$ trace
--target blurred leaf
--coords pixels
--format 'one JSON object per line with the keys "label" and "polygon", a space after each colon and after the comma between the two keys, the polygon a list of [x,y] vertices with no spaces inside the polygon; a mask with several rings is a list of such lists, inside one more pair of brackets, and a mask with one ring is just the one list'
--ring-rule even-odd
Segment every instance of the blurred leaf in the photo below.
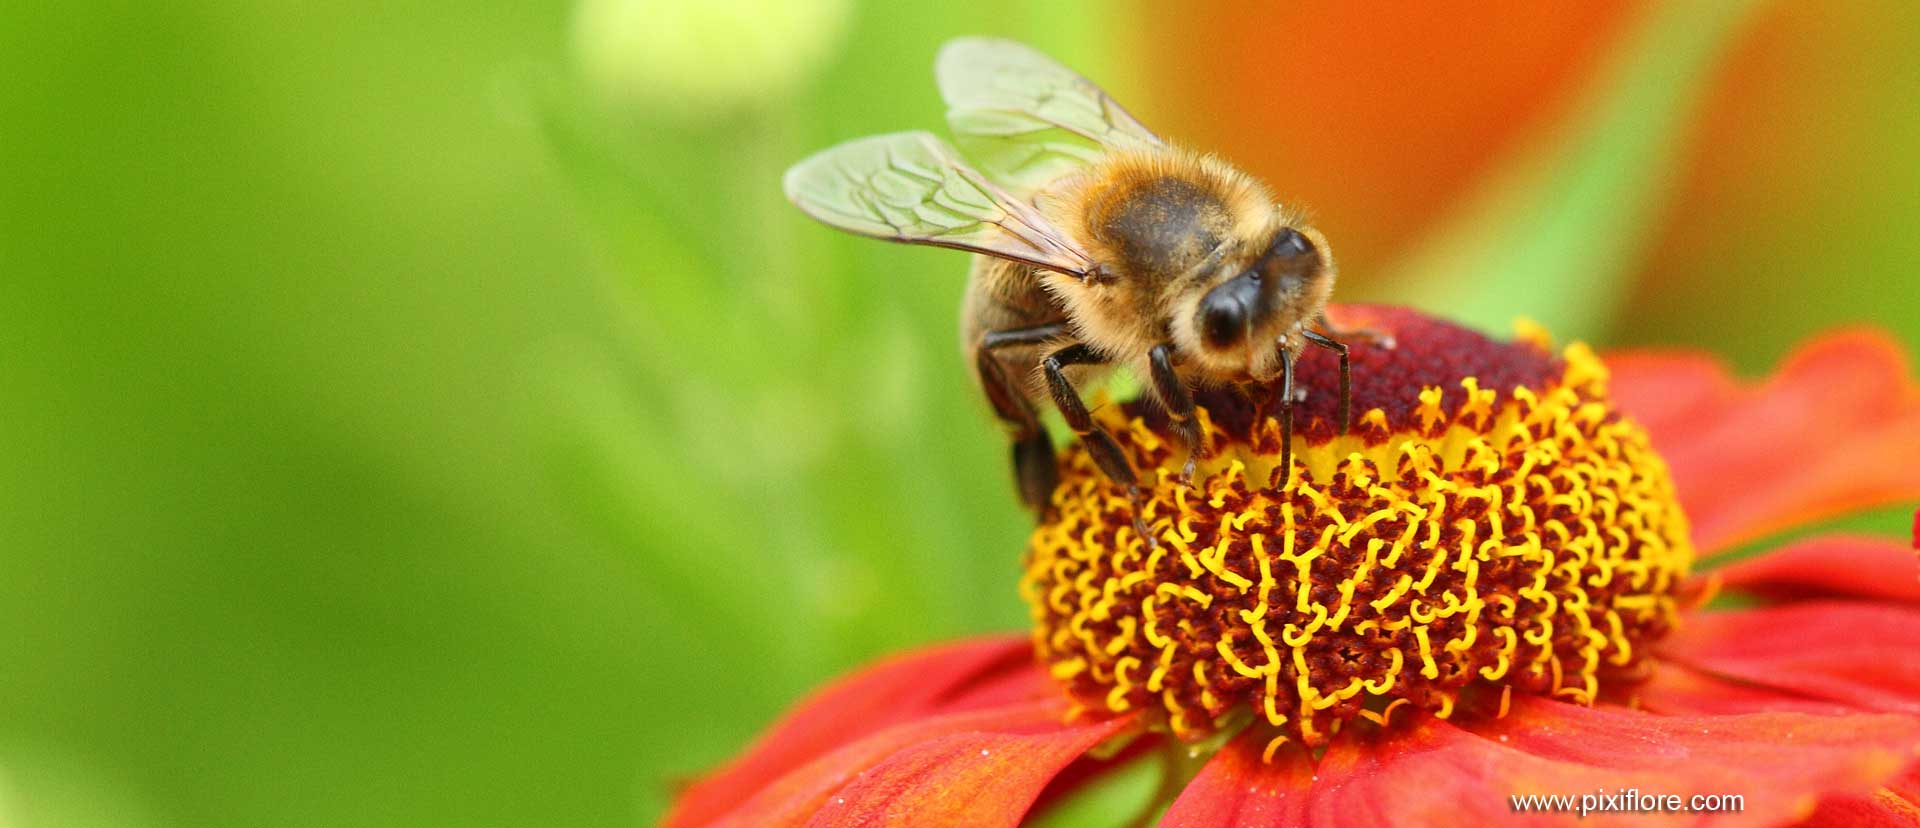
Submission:
{"label": "blurred leaf", "polygon": [[1121,826],[1139,824],[1139,818],[1159,792],[1167,768],[1157,755],[1148,754],[1109,769],[1029,820],[1027,828],[1088,828],[1098,826]]}
{"label": "blurred leaf", "polygon": [[1765,553],[1804,539],[1827,534],[1849,534],[1879,536],[1905,540],[1911,537],[1915,517],[1912,503],[1867,509],[1789,529],[1745,543],[1700,562],[1696,569],[1704,572]]}
{"label": "blurred leaf", "polygon": [[1700,121],[1690,171],[1660,242],[1640,271],[1641,283],[1612,338],[1615,344],[1681,344],[1709,348],[1746,373],[1766,371],[1802,340],[1837,325],[1871,323],[1898,336],[1909,354],[1920,348],[1920,236],[1920,165],[1912,162],[1920,144],[1920,108],[1912,105],[1920,74],[1920,3],[1806,4],[1770,5],[1716,90],[1714,104]]}
{"label": "blurred leaf", "polygon": [[1590,338],[1603,331],[1618,308],[1666,210],[1689,122],[1719,64],[1762,0],[1705,0],[1649,5],[1638,28],[1628,34],[1588,91],[1574,102],[1568,119],[1516,154],[1482,184],[1477,193],[1390,273],[1403,302],[1491,330],[1505,331],[1516,316],[1532,317],[1563,338]]}
{"label": "blurred leaf", "polygon": [[[691,774],[723,758],[805,689],[876,654],[933,639],[1024,623],[1015,587],[1026,522],[1008,480],[1006,448],[962,361],[955,330],[968,261],[952,251],[916,249],[847,236],[809,221],[784,198],[779,184],[785,167],[819,149],[864,134],[942,126],[931,68],[935,51],[950,36],[978,32],[1024,37],[1046,30],[1024,4],[997,1],[964,7],[867,4],[851,18],[845,49],[770,105],[694,121],[665,113],[607,107],[580,80],[534,72],[523,78],[554,165],[589,228],[604,311],[619,320],[616,346],[604,352],[562,346],[545,353],[554,465],[584,533],[643,566],[649,577],[635,598],[671,616],[645,644],[678,686],[655,689],[639,716],[658,740],[643,746],[642,813],[658,811],[670,776]],[[1076,32],[1063,57],[1082,58],[1106,39],[1098,28]]]}

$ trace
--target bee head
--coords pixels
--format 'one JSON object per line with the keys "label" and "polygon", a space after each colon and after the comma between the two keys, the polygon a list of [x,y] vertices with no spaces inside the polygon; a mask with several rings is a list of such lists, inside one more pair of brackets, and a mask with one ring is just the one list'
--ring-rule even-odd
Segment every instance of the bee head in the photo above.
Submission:
{"label": "bee head", "polygon": [[1201,285],[1204,290],[1184,318],[1174,320],[1190,358],[1210,373],[1264,376],[1277,359],[1278,339],[1320,311],[1331,290],[1331,269],[1324,251],[1324,240],[1315,230],[1283,226],[1278,227],[1256,257],[1242,268],[1221,268],[1211,280]]}

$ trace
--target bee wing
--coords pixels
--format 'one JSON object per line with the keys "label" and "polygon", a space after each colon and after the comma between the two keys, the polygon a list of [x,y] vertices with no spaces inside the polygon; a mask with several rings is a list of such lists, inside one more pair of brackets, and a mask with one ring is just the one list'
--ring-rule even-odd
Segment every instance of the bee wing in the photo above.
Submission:
{"label": "bee wing", "polygon": [[802,211],[825,224],[854,233],[892,241],[948,247],[996,256],[1082,278],[1094,264],[1087,254],[1057,231],[1033,206],[1003,189],[960,161],[954,150],[929,132],[913,131],[867,137],[840,144],[801,161],[788,170],[783,181],[786,194]]}
{"label": "bee wing", "polygon": [[967,36],[947,42],[936,59],[935,75],[948,109],[947,117],[960,150],[982,170],[1018,194],[1029,195],[1057,177],[1094,160],[1106,150],[1165,146],[1163,141],[1096,85],[1033,48],[1008,40]]}

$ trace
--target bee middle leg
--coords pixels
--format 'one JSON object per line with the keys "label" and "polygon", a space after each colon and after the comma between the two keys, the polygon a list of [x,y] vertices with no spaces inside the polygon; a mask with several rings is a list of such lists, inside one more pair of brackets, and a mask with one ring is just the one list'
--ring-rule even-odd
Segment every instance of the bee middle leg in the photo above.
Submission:
{"label": "bee middle leg", "polygon": [[1182,473],[1182,481],[1190,483],[1197,466],[1197,461],[1205,456],[1205,448],[1193,397],[1183,381],[1175,373],[1172,362],[1172,344],[1165,343],[1152,348],[1149,353],[1151,381],[1157,396],[1167,410],[1171,424],[1189,450],[1189,456]]}
{"label": "bee middle leg", "polygon": [[1127,487],[1137,488],[1137,479],[1126,457],[1110,433],[1093,421],[1089,410],[1063,371],[1072,365],[1097,365],[1108,361],[1084,343],[1076,343],[1053,352],[1042,361],[1051,397],[1067,423],[1082,440],[1096,463],[1109,478]]}
{"label": "bee middle leg", "polygon": [[1109,361],[1083,342],[1053,351],[1042,362],[1052,400],[1069,426],[1075,431],[1097,465],[1107,477],[1126,488],[1133,505],[1133,520],[1136,533],[1150,545],[1158,545],[1141,518],[1141,495],[1136,475],[1120,447],[1110,433],[1094,422],[1083,400],[1064,373],[1064,369],[1069,366],[1102,364]]}
{"label": "bee middle leg", "polygon": [[1067,329],[1063,322],[1029,327],[991,331],[985,333],[975,351],[976,368],[985,393],[997,416],[1015,428],[1012,457],[1016,485],[1023,502],[1042,518],[1046,515],[1051,496],[1058,483],[1058,472],[1053,445],[1022,385],[1011,378],[996,351],[1004,348],[1039,345],[1063,335]]}

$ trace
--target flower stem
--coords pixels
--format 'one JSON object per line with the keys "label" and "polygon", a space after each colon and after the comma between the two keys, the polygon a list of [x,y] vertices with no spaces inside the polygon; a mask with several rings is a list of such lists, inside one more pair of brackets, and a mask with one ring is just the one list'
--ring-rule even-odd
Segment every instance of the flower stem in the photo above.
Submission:
{"label": "flower stem", "polygon": [[1153,794],[1144,805],[1140,813],[1127,823],[1132,828],[1146,828],[1154,824],[1166,811],[1211,756],[1212,751],[1199,750],[1196,746],[1183,743],[1176,739],[1166,739],[1160,752],[1162,767],[1160,781]]}

